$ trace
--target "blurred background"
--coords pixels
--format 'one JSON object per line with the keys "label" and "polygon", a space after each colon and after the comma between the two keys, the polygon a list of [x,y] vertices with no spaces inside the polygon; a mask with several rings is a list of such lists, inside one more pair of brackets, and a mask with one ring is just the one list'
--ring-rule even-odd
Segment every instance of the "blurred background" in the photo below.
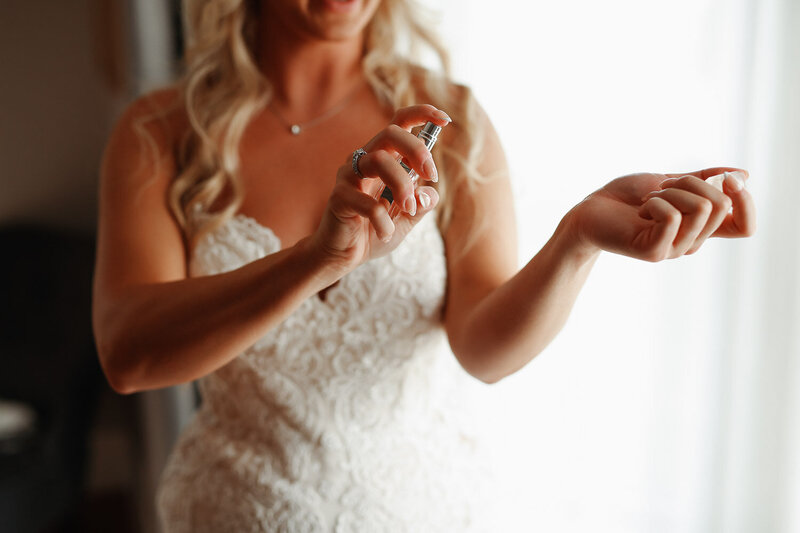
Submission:
{"label": "blurred background", "polygon": [[[800,532],[800,223],[795,203],[800,191],[800,0],[624,0],[514,1],[432,0],[424,2],[452,53],[455,79],[471,86],[499,132],[512,168],[523,265],[544,244],[567,209],[610,179],[635,171],[680,172],[721,165],[748,168],[760,226],[750,240],[710,240],[696,255],[653,265],[607,254],[601,256],[564,330],[548,349],[521,372],[492,387],[477,387],[506,506],[497,519],[498,532]],[[114,394],[103,379],[92,344],[90,305],[99,162],[107,135],[123,107],[140,93],[172,80],[182,51],[179,0],[3,0],[0,10],[0,165],[0,233],[4,279],[0,308],[0,531],[158,531],[153,512],[153,491],[172,442],[192,413],[196,400],[192,385],[127,396]]]}

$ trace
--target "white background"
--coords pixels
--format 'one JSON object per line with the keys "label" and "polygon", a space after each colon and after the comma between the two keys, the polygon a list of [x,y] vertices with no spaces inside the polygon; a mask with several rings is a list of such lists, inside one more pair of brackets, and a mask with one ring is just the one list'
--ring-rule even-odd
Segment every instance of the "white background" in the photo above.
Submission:
{"label": "white background", "polygon": [[520,265],[524,265],[547,240],[565,212],[589,193],[614,177],[637,171],[680,172],[721,165],[747,168],[752,174],[747,186],[757,200],[759,229],[751,240],[711,240],[696,255],[654,265],[608,254],[601,256],[560,336],[524,370],[485,391],[484,405],[492,421],[487,431],[497,453],[506,509],[498,518],[498,531],[592,532],[800,532],[800,437],[800,336],[799,231],[796,203],[800,145],[798,3],[793,0],[675,0],[668,2],[633,0],[501,1],[439,0],[442,34],[453,56],[455,78],[471,86],[498,130],[512,168],[521,243]]}

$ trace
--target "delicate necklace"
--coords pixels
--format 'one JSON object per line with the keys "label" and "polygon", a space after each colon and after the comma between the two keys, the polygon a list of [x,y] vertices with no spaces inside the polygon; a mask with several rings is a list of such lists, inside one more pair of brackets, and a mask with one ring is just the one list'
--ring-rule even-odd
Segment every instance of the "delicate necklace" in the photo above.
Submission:
{"label": "delicate necklace", "polygon": [[355,89],[336,105],[320,115],[304,123],[293,123],[288,121],[273,105],[271,101],[269,107],[272,112],[287,129],[292,134],[296,136],[305,130],[337,114],[345,108],[359,91],[361,84],[358,84]]}

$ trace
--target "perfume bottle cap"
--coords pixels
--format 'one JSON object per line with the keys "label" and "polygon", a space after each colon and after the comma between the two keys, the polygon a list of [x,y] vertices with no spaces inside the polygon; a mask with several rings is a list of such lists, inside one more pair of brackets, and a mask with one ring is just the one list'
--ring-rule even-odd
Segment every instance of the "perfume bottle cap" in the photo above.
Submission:
{"label": "perfume bottle cap", "polygon": [[442,129],[443,128],[431,122],[427,122],[420,131],[417,136],[422,139],[429,151],[433,147],[437,140],[438,136]]}

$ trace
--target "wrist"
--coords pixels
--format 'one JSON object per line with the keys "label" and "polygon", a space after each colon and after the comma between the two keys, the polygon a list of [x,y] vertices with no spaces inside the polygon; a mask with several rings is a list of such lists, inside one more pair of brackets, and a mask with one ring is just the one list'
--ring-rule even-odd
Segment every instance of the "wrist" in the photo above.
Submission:
{"label": "wrist", "polygon": [[569,211],[562,219],[554,233],[551,242],[559,251],[562,256],[571,258],[581,263],[586,263],[594,260],[599,256],[602,249],[591,242],[583,230],[583,226],[580,222],[580,212],[581,204],[578,204]]}
{"label": "wrist", "polygon": [[352,269],[346,262],[332,255],[327,253],[314,243],[313,236],[309,236],[297,242],[293,248],[295,253],[299,258],[301,264],[309,268],[312,274],[320,286],[319,290],[326,288],[337,281]]}

